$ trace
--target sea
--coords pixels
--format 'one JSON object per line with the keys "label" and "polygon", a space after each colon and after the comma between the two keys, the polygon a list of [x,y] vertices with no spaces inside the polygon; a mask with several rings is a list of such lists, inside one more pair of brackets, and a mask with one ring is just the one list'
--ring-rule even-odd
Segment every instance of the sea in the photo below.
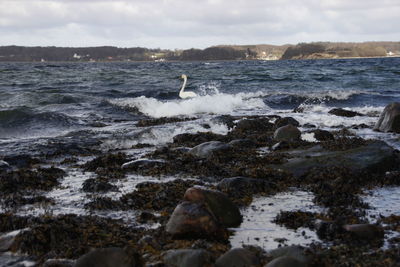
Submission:
{"label": "sea", "polygon": [[[174,136],[181,133],[212,132],[225,135],[230,129],[213,117],[227,114],[238,116],[269,115],[290,116],[301,122],[302,139],[313,140],[312,135],[304,125],[313,125],[317,128],[333,131],[347,127],[355,134],[364,138],[383,140],[396,149],[400,149],[400,138],[398,134],[376,132],[371,129],[377,121],[386,104],[400,100],[400,58],[367,58],[362,59],[306,60],[185,62],[167,62],[47,63],[0,63],[0,160],[6,156],[29,155],[36,157],[47,157],[60,154],[60,147],[70,152],[73,148],[95,148],[107,153],[120,151],[139,157],[152,150],[171,142]],[[87,201],[86,193],[80,191],[83,181],[95,175],[52,162],[51,165],[65,169],[68,175],[62,182],[62,186],[46,194],[56,200],[52,207],[23,206],[17,211],[20,215],[39,214],[50,211],[54,214],[76,213],[86,214],[83,204]],[[303,235],[272,224],[270,217],[261,216],[254,208],[243,211],[250,224],[241,226],[232,240],[233,245],[254,243],[254,236],[260,237],[265,248],[277,247],[271,236],[285,236],[294,242],[304,244],[308,242]],[[260,207],[275,202],[275,214],[283,209],[303,208],[314,209],[310,192],[294,191],[267,198],[255,199]],[[119,191],[108,193],[112,197],[117,197],[143,181],[166,181],[177,177],[144,177],[132,175],[117,184]],[[399,189],[390,188],[376,193],[381,197],[370,197],[370,202],[387,209],[384,196],[389,196],[388,205],[399,202]],[[180,122],[144,127],[137,127],[138,120],[163,117],[187,117],[195,119]],[[182,83],[181,74],[189,76],[185,91],[194,91],[199,96],[191,99],[180,99],[178,93]],[[335,116],[327,112],[333,108],[343,108],[365,114],[351,118]],[[99,212],[99,216],[128,219],[134,217],[134,212]],[[137,144],[148,144],[153,146],[140,149],[131,149]],[[83,163],[95,157],[89,155],[78,159]],[[353,127],[364,124],[370,127]],[[389,212],[399,213],[398,209]]]}

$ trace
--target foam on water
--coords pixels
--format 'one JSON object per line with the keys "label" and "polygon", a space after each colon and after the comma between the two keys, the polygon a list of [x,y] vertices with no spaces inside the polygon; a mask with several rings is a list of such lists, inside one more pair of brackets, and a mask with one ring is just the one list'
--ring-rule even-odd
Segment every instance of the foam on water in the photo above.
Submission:
{"label": "foam on water", "polygon": [[254,109],[265,109],[266,107],[262,99],[245,97],[245,94],[235,94],[237,95],[219,93],[217,94],[201,96],[189,99],[164,101],[161,101],[154,98],[148,98],[144,96],[133,98],[115,99],[110,101],[110,103],[123,107],[137,108],[141,113],[154,118],[181,116],[187,116],[199,114],[227,114],[239,109],[251,110]]}

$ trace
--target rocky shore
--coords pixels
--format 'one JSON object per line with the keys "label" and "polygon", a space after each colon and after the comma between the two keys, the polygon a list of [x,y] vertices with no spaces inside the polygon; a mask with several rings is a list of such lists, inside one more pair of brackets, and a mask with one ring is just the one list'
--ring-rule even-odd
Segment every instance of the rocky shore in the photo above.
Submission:
{"label": "rocky shore", "polygon": [[[95,143],[91,148],[63,147],[64,156],[56,153],[39,156],[20,155],[4,157],[0,162],[0,184],[1,204],[4,212],[0,214],[0,263],[4,266],[182,266],[354,266],[400,266],[400,215],[381,216],[372,223],[365,214],[369,206],[361,197],[367,189],[389,186],[400,186],[400,152],[380,140],[366,140],[352,134],[351,129],[344,128],[331,132],[303,125],[291,117],[268,116],[236,117],[225,115],[214,118],[230,128],[229,134],[221,135],[208,132],[178,134],[166,146],[149,149],[147,154],[139,157],[125,151],[101,153]],[[242,210],[250,206],[254,198],[272,196],[295,188],[313,193],[313,204],[322,208],[317,212],[297,210],[281,211],[273,220],[274,224],[290,229],[307,229],[316,233],[319,239],[307,246],[285,245],[283,235],[280,247],[268,251],[257,245],[233,247],[229,239],[243,222]],[[70,169],[94,174],[83,182],[81,191],[87,194],[86,215],[44,213],[37,216],[16,214],[17,208],[29,204],[48,208],[55,201],[45,193],[59,186]],[[392,103],[386,107],[375,126],[377,131],[400,133],[400,103]],[[115,181],[124,180],[129,175],[142,175],[156,177],[178,177],[167,181],[142,181],[118,198],[105,197],[102,193],[116,191]],[[94,215],[98,212],[132,212],[131,222]],[[140,120],[139,126],[172,123],[190,118]],[[362,116],[351,111],[336,109],[330,112],[338,116]],[[308,141],[301,138],[305,133],[313,137]],[[299,127],[308,128],[307,132],[300,132]],[[354,127],[370,127],[366,125],[354,125]]]}

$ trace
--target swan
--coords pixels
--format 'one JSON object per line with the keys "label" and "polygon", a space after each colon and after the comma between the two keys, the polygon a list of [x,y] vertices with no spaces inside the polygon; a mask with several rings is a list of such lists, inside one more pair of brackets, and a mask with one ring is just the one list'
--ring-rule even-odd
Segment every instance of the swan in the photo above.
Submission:
{"label": "swan", "polygon": [[197,97],[197,94],[191,91],[187,91],[187,92],[184,91],[187,81],[187,76],[184,74],[180,77],[185,80],[184,81],[179,93],[179,97],[183,99],[187,98],[196,97]]}

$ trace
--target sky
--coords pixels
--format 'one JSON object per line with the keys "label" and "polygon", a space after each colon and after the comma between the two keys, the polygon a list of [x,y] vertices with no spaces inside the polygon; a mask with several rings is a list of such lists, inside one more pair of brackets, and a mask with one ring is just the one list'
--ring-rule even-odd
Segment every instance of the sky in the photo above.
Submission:
{"label": "sky", "polygon": [[0,0],[0,45],[47,46],[82,47],[108,45],[122,47],[140,47],[172,49],[204,48],[215,45],[270,44],[295,44],[301,42],[328,41],[354,42],[371,41],[400,41],[400,0],[221,0],[44,0]]}

